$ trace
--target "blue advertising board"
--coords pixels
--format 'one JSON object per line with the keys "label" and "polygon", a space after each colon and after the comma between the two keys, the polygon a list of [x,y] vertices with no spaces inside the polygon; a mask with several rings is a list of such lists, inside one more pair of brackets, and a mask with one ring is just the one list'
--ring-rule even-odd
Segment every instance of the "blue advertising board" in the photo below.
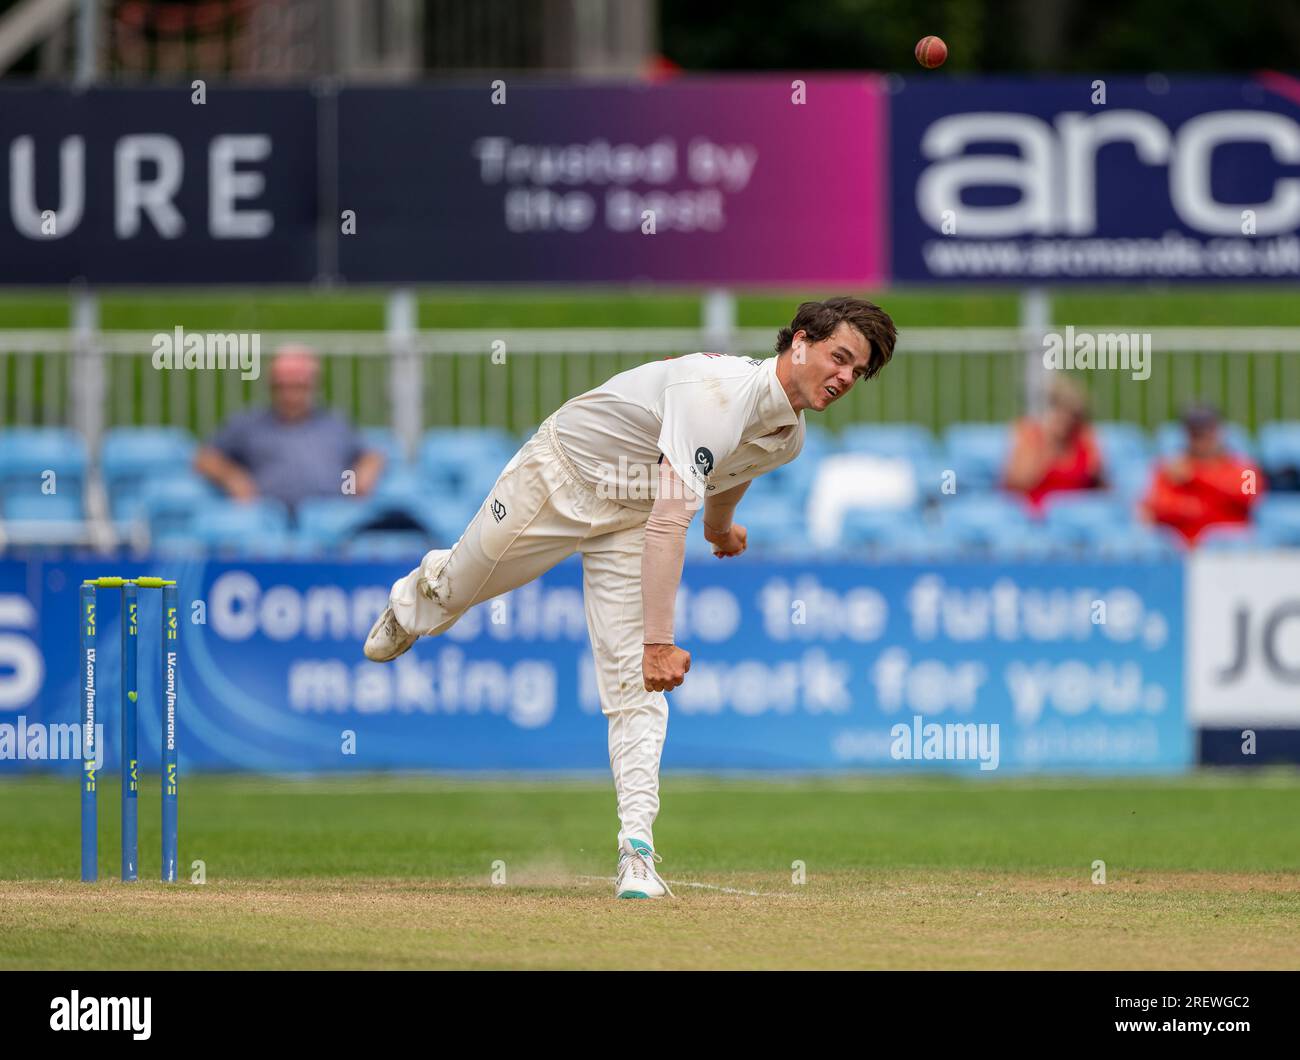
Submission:
{"label": "blue advertising board", "polygon": [[[1137,564],[878,566],[860,563],[774,563],[748,558],[732,563],[689,563],[678,604],[677,637],[694,657],[686,683],[672,694],[664,769],[800,771],[943,768],[990,776],[999,771],[1144,772],[1179,770],[1192,764],[1192,739],[1183,706],[1183,570],[1178,562]],[[372,564],[144,562],[138,568],[180,580],[183,652],[178,716],[182,774],[196,769],[289,772],[407,769],[462,770],[599,770],[607,768],[606,736],[592,671],[577,561],[567,561],[531,585],[473,609],[448,633],[383,666],[366,662],[359,647],[400,568]],[[0,561],[0,772],[74,766],[49,750],[78,718],[77,585],[102,570],[77,563]],[[141,593],[139,722],[143,769],[158,768],[158,594]],[[117,703],[117,593],[100,591],[100,704]],[[105,765],[115,767],[118,740],[116,710],[103,709]]]}
{"label": "blue advertising board", "polygon": [[1249,79],[1084,78],[903,79],[890,100],[892,277],[899,282],[1088,281],[1146,278],[1164,281],[1292,280],[1300,275],[1300,79],[1268,72]]}

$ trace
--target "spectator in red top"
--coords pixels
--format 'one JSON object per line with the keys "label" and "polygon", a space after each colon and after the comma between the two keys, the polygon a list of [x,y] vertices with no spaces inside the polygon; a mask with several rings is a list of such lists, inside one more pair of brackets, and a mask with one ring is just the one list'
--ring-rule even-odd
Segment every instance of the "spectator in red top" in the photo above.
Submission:
{"label": "spectator in red top", "polygon": [[1101,457],[1089,424],[1086,398],[1080,388],[1062,376],[1052,385],[1047,408],[1040,418],[1024,418],[1017,425],[1003,479],[1005,488],[1024,494],[1031,507],[1039,510],[1045,497],[1054,492],[1098,488],[1105,484]]}
{"label": "spectator in red top", "polygon": [[1210,406],[1197,406],[1188,410],[1183,419],[1187,432],[1187,448],[1185,453],[1161,464],[1157,469],[1152,486],[1143,505],[1144,514],[1153,521],[1170,526],[1182,534],[1189,544],[1194,544],[1203,530],[1212,524],[1248,524],[1250,509],[1263,487],[1263,476],[1253,464],[1223,450],[1218,412]]}

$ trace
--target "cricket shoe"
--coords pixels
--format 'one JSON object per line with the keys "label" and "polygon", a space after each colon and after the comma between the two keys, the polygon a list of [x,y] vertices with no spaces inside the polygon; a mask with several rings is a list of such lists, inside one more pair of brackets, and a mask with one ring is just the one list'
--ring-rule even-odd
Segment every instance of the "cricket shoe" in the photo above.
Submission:
{"label": "cricket shoe", "polygon": [[405,653],[416,641],[420,635],[406,631],[398,622],[390,606],[376,620],[367,637],[364,648],[364,653],[368,659],[377,662],[388,662]]}
{"label": "cricket shoe", "polygon": [[624,840],[618,868],[616,887],[616,898],[639,899],[673,896],[671,890],[655,869],[655,864],[662,861],[661,856],[642,840],[629,838]]}

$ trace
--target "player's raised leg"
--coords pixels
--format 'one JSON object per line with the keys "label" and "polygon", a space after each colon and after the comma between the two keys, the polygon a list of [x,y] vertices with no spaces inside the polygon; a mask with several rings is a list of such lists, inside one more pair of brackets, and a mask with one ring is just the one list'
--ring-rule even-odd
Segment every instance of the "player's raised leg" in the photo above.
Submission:
{"label": "player's raised leg", "polygon": [[671,892],[654,868],[660,856],[654,852],[653,825],[659,810],[659,765],[666,734],[668,707],[663,692],[646,692],[642,670],[643,626],[641,571],[644,524],[589,539],[581,545],[584,573],[584,601],[602,710],[608,719],[610,762],[616,789],[620,827],[618,842],[620,858],[616,891],[620,897],[660,897]]}
{"label": "player's raised leg", "polygon": [[591,526],[578,491],[555,462],[544,427],[514,456],[455,546],[427,553],[419,566],[393,584],[389,606],[373,625],[365,645],[365,655],[373,661],[387,662],[408,650],[420,636],[434,636],[451,627],[470,607],[529,582],[572,553]]}

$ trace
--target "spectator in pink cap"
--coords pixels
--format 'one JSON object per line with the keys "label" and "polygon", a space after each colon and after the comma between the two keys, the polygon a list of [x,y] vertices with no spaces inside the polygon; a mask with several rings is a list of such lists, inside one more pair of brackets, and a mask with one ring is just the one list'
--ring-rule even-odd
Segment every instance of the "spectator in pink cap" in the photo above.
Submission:
{"label": "spectator in pink cap", "polygon": [[355,494],[361,496],[371,493],[383,469],[383,454],[367,448],[357,431],[334,411],[319,406],[316,399],[320,367],[314,352],[303,345],[285,345],[278,350],[270,369],[271,407],[241,412],[229,419],[196,455],[195,468],[234,499],[244,501],[266,496],[283,502],[291,508],[306,498]]}

